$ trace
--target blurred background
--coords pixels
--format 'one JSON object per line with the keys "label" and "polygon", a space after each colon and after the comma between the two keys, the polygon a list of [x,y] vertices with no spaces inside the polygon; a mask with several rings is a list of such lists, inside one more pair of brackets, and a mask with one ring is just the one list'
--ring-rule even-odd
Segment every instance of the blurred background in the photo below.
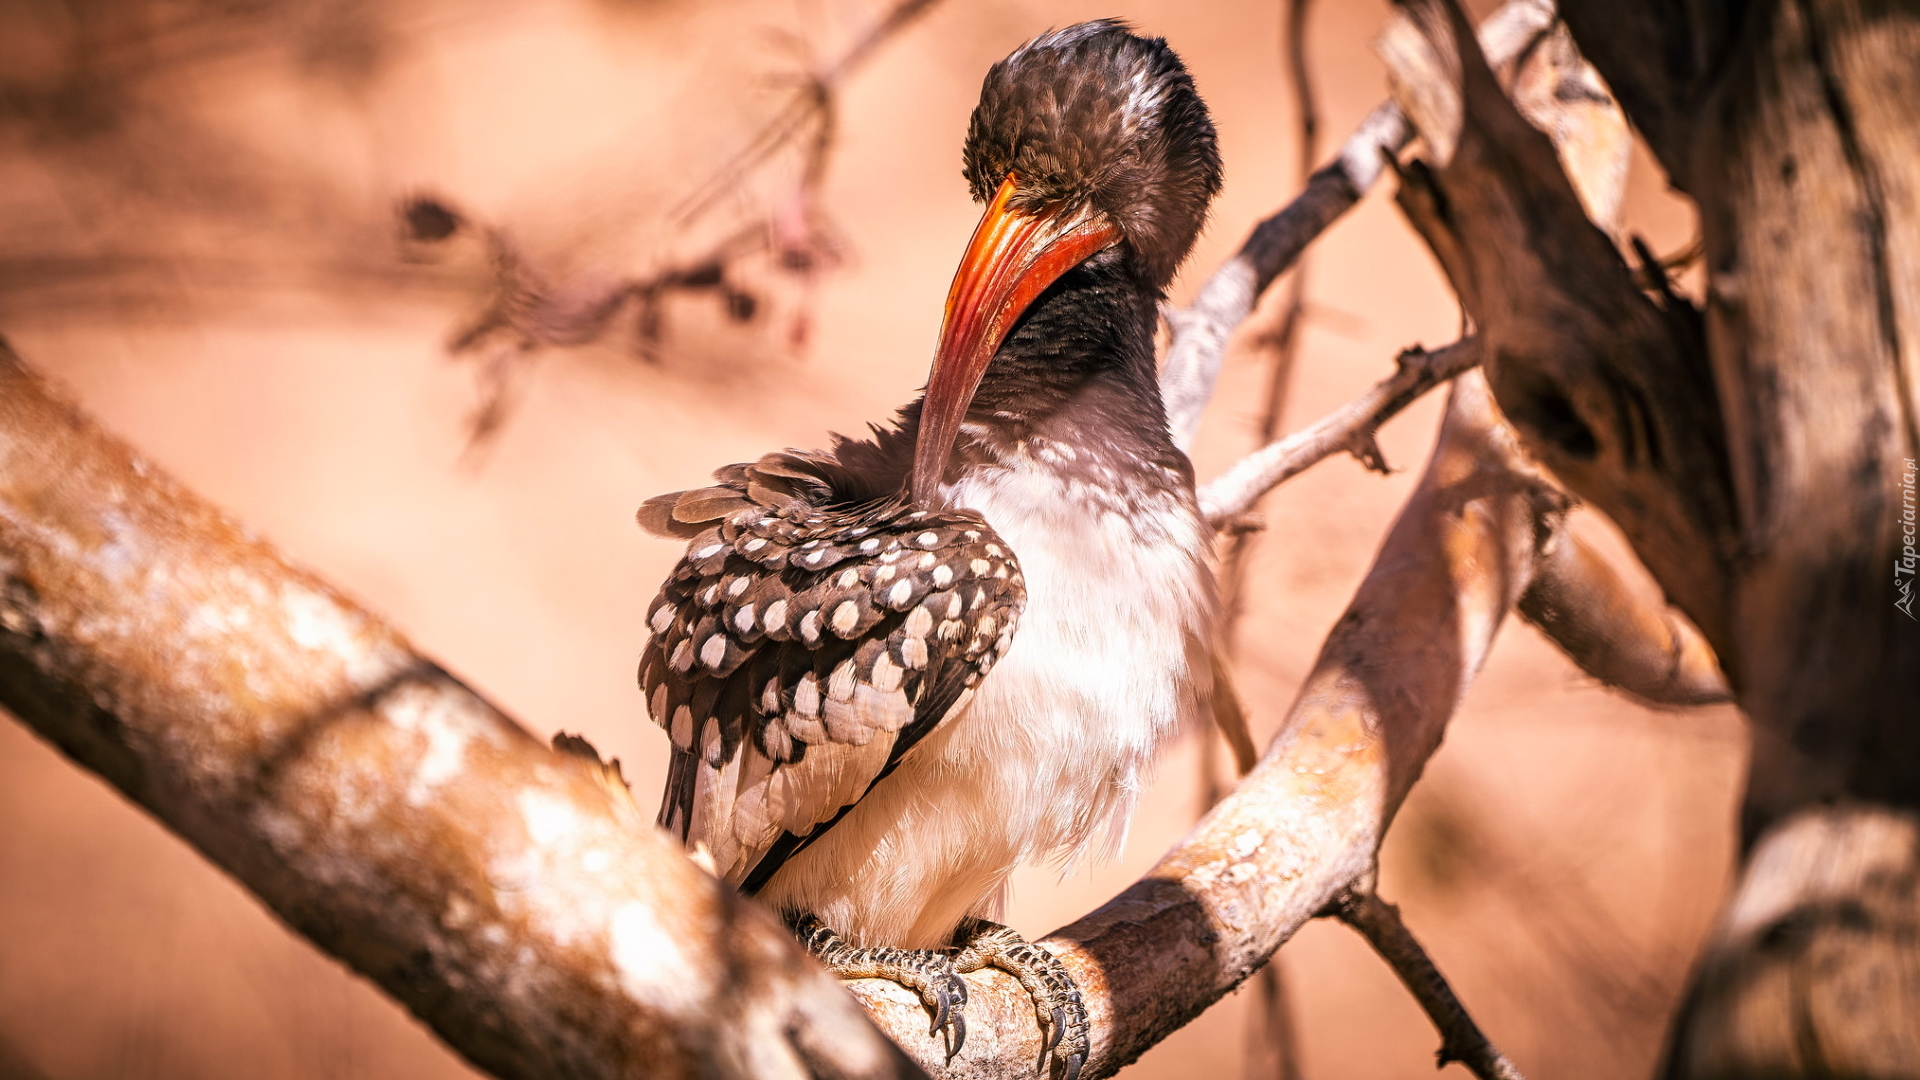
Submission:
{"label": "blurred background", "polygon": [[[654,804],[666,748],[633,687],[646,603],[679,552],[632,525],[644,497],[701,483],[710,468],[888,417],[923,381],[950,276],[977,214],[959,176],[959,143],[985,67],[1040,30],[1113,14],[1172,41],[1215,111],[1228,182],[1174,298],[1183,301],[1258,220],[1298,190],[1299,130],[1280,1],[946,0],[875,36],[889,0],[0,0],[0,333],[141,451],[375,609],[538,734],[576,730],[625,763],[642,805]],[[1534,1077],[1644,1077],[1728,878],[1745,734],[1730,708],[1655,713],[1591,684],[1529,627],[1512,621],[1387,841],[1382,883],[1492,1037]],[[474,1074],[399,1008],[288,931],[189,848],[14,723],[0,724],[0,1079],[461,1077]],[[1438,394],[1382,432],[1394,476],[1332,459],[1269,497],[1248,564],[1238,663],[1258,740],[1271,734],[1421,467],[1438,419]],[[1429,1076],[1438,1039],[1387,969],[1344,927],[1318,923],[1284,947],[1285,1023],[1251,982],[1133,1066],[1131,1076]],[[1298,428],[1384,376],[1401,346],[1451,342],[1460,316],[1434,265],[1380,190],[1315,246],[1279,428]],[[1011,922],[1036,936],[1090,909],[1133,879],[1194,822],[1225,758],[1191,732],[1166,757],[1122,859],[1066,878],[1040,867],[1018,877]],[[1316,4],[1305,37],[1325,156],[1386,90],[1370,45],[1388,13],[1384,0]],[[1281,324],[1277,289],[1237,340],[1194,457],[1204,479],[1256,444]],[[1627,226],[1667,253],[1691,240],[1691,213],[1641,154],[1630,179]],[[806,105],[823,70],[829,108]]]}

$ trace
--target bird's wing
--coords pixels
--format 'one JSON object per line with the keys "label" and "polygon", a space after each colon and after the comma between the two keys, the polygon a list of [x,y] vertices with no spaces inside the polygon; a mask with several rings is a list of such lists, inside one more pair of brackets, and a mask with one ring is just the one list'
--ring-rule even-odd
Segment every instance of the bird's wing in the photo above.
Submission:
{"label": "bird's wing", "polygon": [[656,533],[690,538],[687,552],[649,609],[650,640],[641,659],[640,681],[652,718],[667,729],[675,749],[658,822],[685,841],[704,840],[722,877],[753,893],[791,856],[827,830],[931,731],[956,713],[1009,645],[1026,592],[1014,555],[979,515],[966,511],[923,511],[892,498],[851,506],[837,502],[832,459],[789,452],[716,472],[720,485],[651,499],[640,511],[641,523]]}

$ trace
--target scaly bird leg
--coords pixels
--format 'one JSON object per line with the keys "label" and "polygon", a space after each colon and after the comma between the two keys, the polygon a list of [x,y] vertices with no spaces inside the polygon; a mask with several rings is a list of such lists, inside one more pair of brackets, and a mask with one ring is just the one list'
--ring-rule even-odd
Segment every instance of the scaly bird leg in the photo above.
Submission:
{"label": "scaly bird leg", "polygon": [[1088,1053],[1088,1016],[1077,985],[1061,961],[1052,953],[1028,942],[1010,928],[987,920],[969,918],[956,932],[955,940],[959,948],[951,963],[954,971],[965,974],[991,966],[1007,972],[1020,982],[1032,1001],[1045,1039],[1038,1067],[1041,1077],[1050,1077],[1052,1063],[1060,1063],[1062,1080],[1077,1080]]}
{"label": "scaly bird leg", "polygon": [[966,984],[955,971],[954,958],[947,950],[911,950],[885,947],[857,948],[849,944],[813,914],[805,913],[790,918],[790,925],[808,952],[841,979],[878,978],[893,981],[915,992],[934,1015],[929,1034],[942,1035],[948,1048],[948,1061],[962,1049],[966,1035],[964,1011],[967,1000]]}

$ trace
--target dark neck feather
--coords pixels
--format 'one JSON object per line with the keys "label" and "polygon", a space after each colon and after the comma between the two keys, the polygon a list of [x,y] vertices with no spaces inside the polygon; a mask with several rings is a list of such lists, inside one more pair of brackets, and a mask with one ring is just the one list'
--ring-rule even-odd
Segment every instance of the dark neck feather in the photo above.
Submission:
{"label": "dark neck feather", "polygon": [[1067,272],[1033,303],[992,359],[969,410],[968,421],[986,426],[1002,439],[1017,439],[1036,434],[1064,437],[1059,425],[1091,409],[1087,423],[1119,432],[1164,436],[1165,420],[1157,388],[1153,341],[1158,293],[1133,274],[1118,250],[1110,250]]}
{"label": "dark neck feather", "polygon": [[[1103,464],[1121,473],[1160,467],[1191,477],[1188,460],[1170,441],[1158,386],[1153,337],[1157,319],[1158,291],[1141,281],[1118,251],[1111,249],[1066,273],[1031,305],[991,361],[974,398],[948,470],[950,480],[969,467],[1001,460],[1018,445],[1037,439],[1070,445],[1078,452],[1079,469]],[[917,400],[902,410],[897,430],[875,429],[872,443],[836,438],[835,456],[859,477],[840,484],[859,497],[896,489],[910,471],[921,406]]]}

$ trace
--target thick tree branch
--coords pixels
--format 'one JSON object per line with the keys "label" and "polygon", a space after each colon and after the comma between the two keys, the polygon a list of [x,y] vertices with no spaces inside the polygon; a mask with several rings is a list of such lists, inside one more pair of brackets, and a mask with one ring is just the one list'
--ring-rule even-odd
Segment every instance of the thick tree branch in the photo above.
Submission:
{"label": "thick tree branch", "polygon": [[[1094,1036],[1086,1076],[1108,1076],[1237,986],[1298,929],[1369,872],[1388,823],[1438,742],[1461,695],[1484,659],[1498,626],[1531,580],[1536,539],[1551,535],[1565,499],[1527,463],[1476,375],[1457,380],[1439,446],[1347,611],[1337,623],[1275,740],[1256,769],[1142,880],[1092,914],[1049,935],[1041,944],[1061,956],[1087,994]],[[1031,1008],[1012,981],[996,974],[973,981],[968,1044],[947,1076],[1024,1078],[1041,1047]],[[918,1001],[892,984],[864,981],[850,984],[914,1058],[937,1073],[944,1048],[926,1032]]]}
{"label": "thick tree branch", "polygon": [[1404,172],[1400,204],[1435,252],[1480,331],[1491,384],[1505,411],[1556,475],[1618,522],[1668,593],[1719,643],[1733,550],[1733,511],[1727,496],[1727,465],[1712,380],[1699,361],[1699,324],[1685,304],[1661,308],[1641,294],[1610,239],[1591,223],[1548,138],[1522,118],[1494,80],[1471,36],[1460,32],[1453,11],[1436,0],[1408,6],[1445,77],[1424,85],[1454,88],[1459,104],[1432,110],[1434,122],[1459,125],[1427,136],[1441,169],[1415,161]]}
{"label": "thick tree branch", "polygon": [[1920,1054],[1920,911],[1915,907],[1913,884],[1920,875],[1920,814],[1880,806],[1812,806],[1778,823],[1750,851],[1740,887],[1722,915],[1701,961],[1697,985],[1683,1011],[1667,1068],[1670,1077],[1778,1076],[1898,1078],[1914,1076]]}
{"label": "thick tree branch", "polygon": [[903,1077],[917,1072],[766,912],[706,875],[633,809],[624,789],[577,755],[556,755],[362,609],[196,498],[53,395],[0,345],[0,704],[86,767],[94,770],[240,880],[290,925],[395,996],[472,1062],[500,1077]]}
{"label": "thick tree branch", "polygon": [[[624,793],[577,755],[554,755],[364,612],[276,555],[52,397],[9,354],[0,370],[0,692],[8,709],[143,805],[248,885],[291,924],[404,1002],[471,1059],[501,1076],[623,1075],[643,1061],[651,1075],[899,1075],[907,1068],[768,915],[719,886],[638,819]],[[1439,449],[1261,766],[1140,884],[1044,942],[1072,966],[1091,1002],[1095,1040],[1088,1076],[1109,1075],[1229,991],[1370,867],[1380,839],[1531,571],[1535,544],[1563,502],[1526,464],[1476,380],[1457,388]],[[952,1076],[1028,1076],[1041,1044],[1025,992],[996,972],[975,979],[967,1051],[946,1070],[919,1003],[891,984],[852,983],[888,1032],[924,1064]]]}
{"label": "thick tree branch", "polygon": [[[1190,447],[1220,371],[1228,339],[1253,310],[1263,292],[1328,227],[1361,199],[1379,177],[1386,161],[1407,147],[1414,133],[1397,104],[1386,102],[1375,108],[1347,138],[1337,158],[1311,175],[1304,191],[1280,211],[1258,224],[1237,253],[1210,276],[1187,309],[1167,312],[1173,335],[1162,367],[1161,386],[1173,439],[1182,449]],[[1509,63],[1549,26],[1554,15],[1550,0],[1511,0],[1487,19],[1480,32],[1488,56],[1497,64]]]}
{"label": "thick tree branch", "polygon": [[[639,820],[622,790],[579,756],[553,756],[367,614],[284,562],[44,394],[8,355],[0,404],[0,694],[21,717],[108,778],[248,884],[291,923],[408,1004],[469,1057],[502,1075],[618,1075],[642,1062],[655,1073],[893,1075],[908,1069],[771,920],[703,875]],[[1365,879],[1389,822],[1432,751],[1506,614],[1528,589],[1566,509],[1563,495],[1527,461],[1475,373],[1456,381],[1437,451],[1260,766],[1139,884],[1043,942],[1073,969],[1091,1004],[1094,1041],[1087,1076],[1110,1075],[1239,984],[1303,923]],[[891,983],[852,984],[882,1027],[927,1069],[955,1076],[1029,1076],[1041,1044],[1027,996],[1007,977],[991,972],[974,979],[967,1049],[949,1065],[918,1001]],[[1402,393],[1390,382],[1348,420],[1345,446]]]}

